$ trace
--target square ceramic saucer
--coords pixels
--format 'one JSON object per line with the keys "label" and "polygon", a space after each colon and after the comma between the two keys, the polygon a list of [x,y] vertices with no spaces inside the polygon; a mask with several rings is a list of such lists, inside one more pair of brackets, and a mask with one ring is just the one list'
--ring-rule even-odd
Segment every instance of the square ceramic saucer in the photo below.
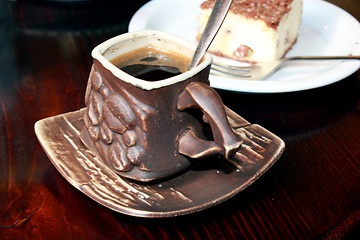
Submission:
{"label": "square ceramic saucer", "polygon": [[150,183],[140,183],[121,177],[116,174],[85,147],[80,140],[79,136],[84,123],[83,118],[85,109],[59,115],[40,120],[35,125],[35,132],[44,150],[55,167],[66,180],[81,192],[97,202],[108,208],[121,213],[133,216],[154,218],[159,217],[172,217],[196,212],[216,205],[239,193],[255,181],[272,166],[281,155],[285,146],[284,142],[277,136],[257,124],[251,124],[231,110],[226,108],[229,122],[234,131],[244,141],[237,154],[239,160],[236,167],[220,157],[216,156],[193,166],[180,174],[164,180]]}

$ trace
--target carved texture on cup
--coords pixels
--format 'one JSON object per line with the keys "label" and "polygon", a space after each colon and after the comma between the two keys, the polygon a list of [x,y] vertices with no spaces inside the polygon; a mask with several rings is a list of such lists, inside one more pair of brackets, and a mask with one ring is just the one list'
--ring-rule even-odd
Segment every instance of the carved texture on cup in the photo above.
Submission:
{"label": "carved texture on cup", "polygon": [[131,170],[136,165],[142,170],[147,170],[140,160],[145,151],[146,135],[145,131],[147,127],[145,123],[148,115],[153,109],[141,102],[124,90],[120,93],[111,92],[109,88],[104,83],[102,77],[94,66],[90,75],[90,88],[86,96],[85,101],[87,108],[84,118],[85,125],[93,142],[102,156],[115,170],[123,172]]}

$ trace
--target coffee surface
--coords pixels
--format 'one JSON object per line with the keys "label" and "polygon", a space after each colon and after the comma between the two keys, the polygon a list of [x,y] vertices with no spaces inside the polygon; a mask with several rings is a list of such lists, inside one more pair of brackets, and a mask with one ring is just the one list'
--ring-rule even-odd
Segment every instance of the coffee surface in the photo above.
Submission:
{"label": "coffee surface", "polygon": [[137,78],[144,80],[151,81],[155,81],[164,79],[175,76],[182,73],[186,71],[190,61],[191,60],[187,57],[178,53],[173,52],[157,48],[150,46],[145,47],[137,49],[121,55],[109,61],[123,71]]}
{"label": "coffee surface", "polygon": [[137,64],[133,64],[135,65],[129,65],[122,68],[120,69],[127,73],[133,76],[143,80],[151,81],[155,81],[164,79],[168,78],[181,74],[181,72],[177,67],[171,66],[164,66]]}

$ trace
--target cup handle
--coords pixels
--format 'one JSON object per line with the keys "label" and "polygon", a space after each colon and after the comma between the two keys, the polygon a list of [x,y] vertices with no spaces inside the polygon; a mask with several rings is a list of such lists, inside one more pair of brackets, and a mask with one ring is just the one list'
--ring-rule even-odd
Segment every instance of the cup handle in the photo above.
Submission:
{"label": "cup handle", "polygon": [[181,112],[189,108],[198,108],[204,113],[203,118],[204,122],[209,123],[213,134],[214,141],[209,141],[198,138],[192,129],[185,130],[180,137],[178,143],[178,149],[181,154],[194,158],[200,158],[216,154],[221,154],[227,159],[233,157],[243,142],[234,134],[227,119],[223,103],[217,92],[208,85],[198,82],[192,82],[186,86],[184,90],[178,95],[177,107]]}

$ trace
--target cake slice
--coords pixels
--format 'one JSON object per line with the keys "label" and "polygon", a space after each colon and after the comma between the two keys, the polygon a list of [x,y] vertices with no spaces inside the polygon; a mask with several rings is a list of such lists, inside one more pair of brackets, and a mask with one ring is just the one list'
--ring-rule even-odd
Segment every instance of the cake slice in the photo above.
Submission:
{"label": "cake slice", "polygon": [[[212,54],[240,61],[248,62],[267,61],[277,59],[283,57],[292,46],[296,42],[300,25],[302,10],[302,0],[234,0],[223,24],[209,49]],[[206,0],[201,5],[201,12],[198,18],[201,28],[198,36],[200,36],[207,22],[214,4],[215,0]]]}

